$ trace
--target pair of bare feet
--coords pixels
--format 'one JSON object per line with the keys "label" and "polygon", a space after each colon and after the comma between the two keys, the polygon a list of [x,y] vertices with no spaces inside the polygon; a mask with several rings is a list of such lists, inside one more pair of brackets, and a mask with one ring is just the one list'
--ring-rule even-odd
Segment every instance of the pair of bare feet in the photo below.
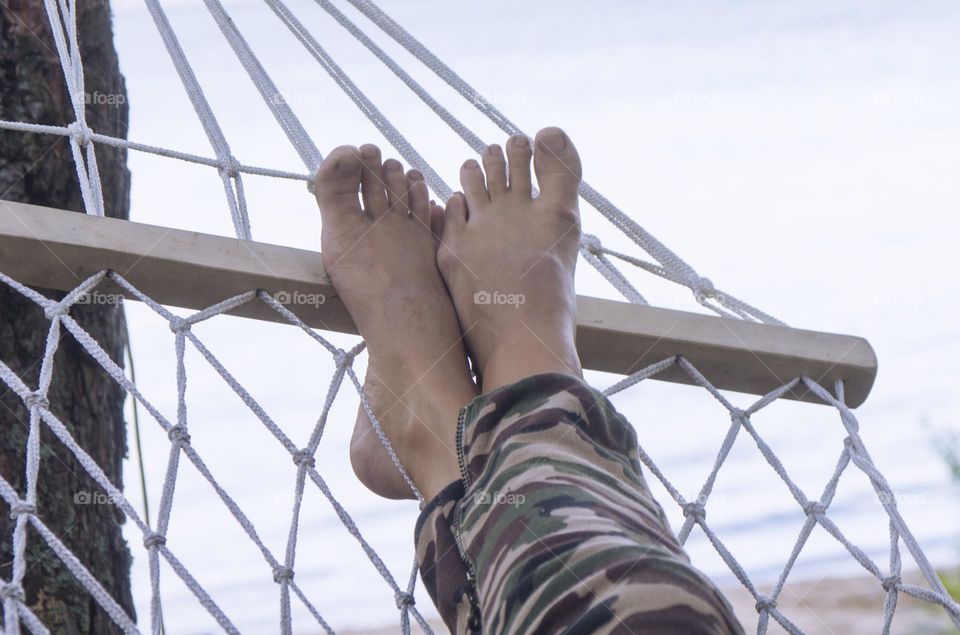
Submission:
{"label": "pair of bare feet", "polygon": [[[377,146],[338,147],[325,159],[316,176],[315,189],[323,220],[322,249],[325,269],[368,346],[369,362],[365,386],[371,407],[408,474],[427,500],[460,476],[454,438],[460,409],[477,395],[541,372],[582,373],[575,347],[575,294],[573,284],[580,232],[576,198],[581,170],[578,154],[564,131],[549,127],[539,132],[532,147],[525,135],[510,137],[504,150],[491,145],[482,156],[483,167],[468,159],[459,171],[463,193],[457,193],[442,207],[431,201],[422,175],[392,159],[382,162]],[[361,407],[351,443],[351,461],[358,477],[371,490],[388,498],[413,498],[411,491],[393,465]],[[531,156],[541,193],[532,197]],[[474,380],[467,362],[468,351],[479,381]]]}

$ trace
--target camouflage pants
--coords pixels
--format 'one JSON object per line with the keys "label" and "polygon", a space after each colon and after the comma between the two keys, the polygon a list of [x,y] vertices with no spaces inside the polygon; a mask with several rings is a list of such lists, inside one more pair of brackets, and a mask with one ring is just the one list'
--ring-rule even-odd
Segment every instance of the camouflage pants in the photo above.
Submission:
{"label": "camouflage pants", "polygon": [[424,506],[416,527],[417,558],[424,584],[452,633],[549,633],[698,634],[743,633],[727,602],[713,584],[690,564],[641,475],[635,431],[604,396],[570,375],[547,374],[530,377],[477,398],[461,411],[456,436],[462,476]]}

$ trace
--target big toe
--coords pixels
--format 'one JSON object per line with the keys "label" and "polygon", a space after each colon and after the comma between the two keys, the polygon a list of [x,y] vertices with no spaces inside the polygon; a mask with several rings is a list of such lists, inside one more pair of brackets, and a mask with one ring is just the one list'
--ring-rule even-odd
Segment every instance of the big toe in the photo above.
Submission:
{"label": "big toe", "polygon": [[352,146],[341,146],[334,149],[321,164],[315,178],[315,193],[322,215],[326,218],[331,214],[337,214],[344,211],[359,211],[359,192],[362,167],[359,150]]}
{"label": "big toe", "polygon": [[572,142],[563,130],[555,127],[541,129],[536,138],[534,156],[534,166],[542,196],[568,206],[575,206],[578,188],[582,174],[582,170],[579,156]]}

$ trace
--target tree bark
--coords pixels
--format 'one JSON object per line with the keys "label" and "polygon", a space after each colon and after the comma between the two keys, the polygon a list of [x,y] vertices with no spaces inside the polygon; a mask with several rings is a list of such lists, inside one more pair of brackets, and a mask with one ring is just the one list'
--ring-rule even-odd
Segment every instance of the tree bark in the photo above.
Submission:
{"label": "tree bark", "polygon": [[[129,580],[131,556],[120,530],[125,518],[113,506],[91,495],[100,490],[74,457],[43,425],[37,514],[79,558],[132,618],[134,612]],[[0,119],[59,125],[72,123],[74,117],[43,2],[39,0],[5,0],[0,3]],[[64,335],[54,362],[54,377],[49,396],[50,408],[117,487],[122,487],[122,462],[126,454],[126,432],[123,412],[125,393],[68,334]],[[83,205],[67,138],[0,130],[0,198],[82,212]],[[39,535],[28,529],[27,572],[24,583],[25,602],[54,633],[109,633],[120,632]],[[113,42],[110,8],[106,0],[77,1],[78,38],[85,71],[88,126],[95,131],[126,138],[128,122],[126,91]],[[36,389],[49,321],[34,303],[0,284],[0,358],[30,386]],[[25,495],[25,451],[28,429],[28,410],[14,393],[0,383],[0,475]],[[125,343],[124,313],[120,305],[76,305],[69,312],[121,367]],[[102,179],[106,215],[128,218],[130,178],[124,150],[98,145],[96,154]],[[0,509],[0,577],[11,580],[13,522],[8,510]],[[41,289],[47,297],[62,298],[64,293]]]}

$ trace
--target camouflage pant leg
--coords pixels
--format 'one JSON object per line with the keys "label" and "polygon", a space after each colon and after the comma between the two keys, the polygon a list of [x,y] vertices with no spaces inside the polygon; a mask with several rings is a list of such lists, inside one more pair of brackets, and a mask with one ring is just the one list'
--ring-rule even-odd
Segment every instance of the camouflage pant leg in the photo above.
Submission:
{"label": "camouflage pant leg", "polygon": [[714,634],[743,632],[729,605],[713,584],[690,564],[641,475],[635,432],[605,397],[574,377],[556,374],[536,375],[473,400],[461,413],[457,434],[462,476],[424,507],[416,528],[417,555],[424,583],[452,633],[535,633]]}

